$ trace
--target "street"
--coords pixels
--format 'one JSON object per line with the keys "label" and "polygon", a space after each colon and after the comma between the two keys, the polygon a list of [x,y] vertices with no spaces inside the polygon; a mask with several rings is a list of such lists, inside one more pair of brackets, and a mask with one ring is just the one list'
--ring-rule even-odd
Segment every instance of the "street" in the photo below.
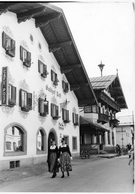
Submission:
{"label": "street", "polygon": [[58,173],[56,178],[52,179],[50,173],[45,173],[41,176],[34,177],[30,178],[26,178],[22,180],[15,181],[13,182],[0,185],[0,191],[3,192],[125,192],[132,193],[134,192],[133,175],[133,162],[129,167],[128,162],[128,156],[122,156],[113,158],[110,159],[106,158],[98,159],[94,161],[90,161],[89,159],[82,159],[76,162],[72,161],[73,167],[73,171],[71,172],[69,177],[68,178],[65,172],[65,178],[61,179],[61,172]]}

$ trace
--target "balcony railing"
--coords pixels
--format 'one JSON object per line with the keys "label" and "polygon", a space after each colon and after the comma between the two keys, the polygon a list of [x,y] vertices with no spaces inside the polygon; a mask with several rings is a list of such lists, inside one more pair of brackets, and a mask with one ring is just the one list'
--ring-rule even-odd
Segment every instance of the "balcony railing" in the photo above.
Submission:
{"label": "balcony railing", "polygon": [[109,121],[109,116],[105,114],[98,114],[98,121],[97,119],[98,124],[100,121],[102,124],[110,122]]}

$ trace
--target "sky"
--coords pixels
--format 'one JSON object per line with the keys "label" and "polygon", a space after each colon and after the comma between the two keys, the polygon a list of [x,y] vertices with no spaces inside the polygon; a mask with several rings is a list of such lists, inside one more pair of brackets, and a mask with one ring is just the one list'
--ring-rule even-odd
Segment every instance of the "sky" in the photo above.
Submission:
{"label": "sky", "polygon": [[65,2],[53,3],[62,9],[64,13],[78,50],[86,70],[89,77],[97,77],[102,75],[98,66],[101,62],[105,65],[103,71],[103,76],[110,75],[114,75],[118,72],[119,77],[128,108],[121,111],[117,116],[125,116],[135,114],[135,75],[135,13],[132,2],[128,1],[126,2],[122,2],[114,1],[116,2],[88,1],[73,2],[75,3]]}

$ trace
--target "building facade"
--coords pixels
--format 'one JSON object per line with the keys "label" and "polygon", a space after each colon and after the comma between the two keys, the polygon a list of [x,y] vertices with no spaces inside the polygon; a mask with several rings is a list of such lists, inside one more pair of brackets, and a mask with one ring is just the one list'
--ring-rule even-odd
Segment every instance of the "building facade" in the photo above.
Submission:
{"label": "building facade", "polygon": [[102,153],[105,151],[109,152],[113,152],[115,151],[116,141],[116,128],[118,125],[119,121],[116,117],[116,113],[120,112],[120,110],[127,107],[125,99],[120,82],[119,78],[117,73],[117,75],[104,76],[93,78],[90,79],[96,96],[98,101],[98,107],[97,105],[85,106],[84,109],[81,114],[80,127],[81,145],[81,149],[90,149],[92,153]]}
{"label": "building facade", "polygon": [[1,58],[0,63],[0,125],[0,170],[26,165],[30,165],[34,163],[46,162],[48,147],[52,139],[54,139],[59,147],[62,137],[66,137],[65,138],[71,150],[73,157],[80,155],[79,107],[96,101],[96,98],[76,47],[75,43],[62,10],[47,4],[35,3],[1,3],[0,28],[0,54]]}

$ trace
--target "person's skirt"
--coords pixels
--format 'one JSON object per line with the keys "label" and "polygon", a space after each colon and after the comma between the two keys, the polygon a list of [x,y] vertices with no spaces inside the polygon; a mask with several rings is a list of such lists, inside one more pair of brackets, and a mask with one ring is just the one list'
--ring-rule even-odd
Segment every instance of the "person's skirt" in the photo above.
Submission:
{"label": "person's skirt", "polygon": [[57,154],[54,152],[53,152],[50,154],[48,166],[48,170],[51,174],[52,173],[55,171],[55,172],[59,172],[59,169],[57,163]]}
{"label": "person's skirt", "polygon": [[60,162],[61,170],[62,172],[67,171],[72,171],[71,160],[70,159],[70,155],[66,152],[62,153],[62,155],[60,157]]}

